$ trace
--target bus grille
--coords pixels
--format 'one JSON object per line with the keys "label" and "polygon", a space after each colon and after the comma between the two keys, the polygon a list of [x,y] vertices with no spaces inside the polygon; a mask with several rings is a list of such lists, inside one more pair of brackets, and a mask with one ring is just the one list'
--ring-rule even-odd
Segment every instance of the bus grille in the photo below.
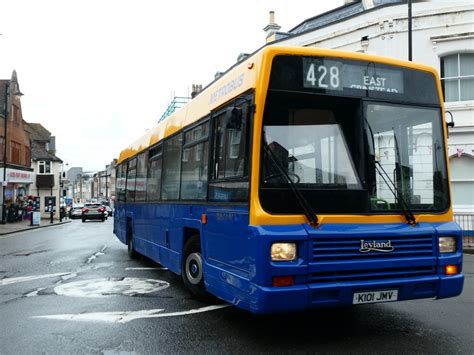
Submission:
{"label": "bus grille", "polygon": [[[352,260],[357,261],[362,260],[385,259],[397,259],[407,257],[429,257],[434,255],[435,251],[434,236],[414,236],[370,237],[364,238],[359,236],[355,237],[342,236],[330,237],[325,236],[313,239],[313,245],[312,256],[313,262],[324,262],[348,260]],[[362,239],[370,242],[375,241],[383,242],[390,240],[394,250],[390,252],[384,252],[372,251],[364,253],[359,251]]]}
{"label": "bus grille", "polygon": [[[433,261],[435,254],[435,238],[429,235],[393,236],[369,236],[365,238],[360,236],[337,235],[335,236],[321,236],[313,239],[312,260],[311,264],[314,272],[310,273],[309,278],[310,282],[335,282],[406,278],[433,275],[436,271]],[[385,242],[390,241],[393,251],[387,252],[376,251],[360,252],[361,240],[368,242]]]}

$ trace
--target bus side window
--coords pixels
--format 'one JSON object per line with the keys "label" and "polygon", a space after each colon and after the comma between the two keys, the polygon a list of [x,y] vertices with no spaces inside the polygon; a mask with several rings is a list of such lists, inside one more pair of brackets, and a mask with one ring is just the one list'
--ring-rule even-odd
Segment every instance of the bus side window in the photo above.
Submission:
{"label": "bus side window", "polygon": [[207,195],[208,166],[209,126],[209,121],[208,121],[190,130],[185,132],[185,138],[183,150],[182,163],[181,188],[181,199],[186,200],[201,200],[206,199]]}
{"label": "bus side window", "polygon": [[117,183],[116,181],[117,198],[118,202],[123,203],[126,201],[125,190],[126,164],[122,163],[116,167],[116,175]]}
{"label": "bus side window", "polygon": [[161,184],[162,166],[162,145],[153,148],[149,151],[148,165],[147,182],[147,187],[146,191],[147,195],[147,201],[156,201],[160,199]]}
{"label": "bus side window", "polygon": [[182,132],[168,139],[164,143],[163,172],[162,177],[161,196],[163,200],[176,200],[179,198],[180,184],[181,157],[182,147]]}
{"label": "bus side window", "polygon": [[146,174],[147,166],[146,157],[146,153],[142,153],[138,155],[137,160],[136,180],[135,189],[135,202],[141,202],[145,201],[146,197],[146,181],[147,179]]}
{"label": "bus side window", "polygon": [[209,185],[209,199],[212,201],[246,201],[248,198],[248,151],[247,144],[249,104],[245,101],[243,104],[231,107],[215,117],[214,125],[213,156],[213,170],[211,173],[211,182]]}
{"label": "bus side window", "polygon": [[134,158],[128,162],[128,167],[126,185],[126,203],[130,203],[135,201],[136,177],[136,170],[137,158]]}

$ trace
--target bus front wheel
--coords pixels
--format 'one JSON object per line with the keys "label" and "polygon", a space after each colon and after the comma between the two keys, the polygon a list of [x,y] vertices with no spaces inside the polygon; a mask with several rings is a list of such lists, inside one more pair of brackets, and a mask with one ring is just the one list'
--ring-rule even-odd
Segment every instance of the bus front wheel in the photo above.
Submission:
{"label": "bus front wheel", "polygon": [[208,301],[210,298],[209,294],[206,292],[204,284],[203,265],[200,243],[198,235],[193,235],[186,243],[184,249],[182,272],[183,281],[185,285],[196,299],[203,301]]}

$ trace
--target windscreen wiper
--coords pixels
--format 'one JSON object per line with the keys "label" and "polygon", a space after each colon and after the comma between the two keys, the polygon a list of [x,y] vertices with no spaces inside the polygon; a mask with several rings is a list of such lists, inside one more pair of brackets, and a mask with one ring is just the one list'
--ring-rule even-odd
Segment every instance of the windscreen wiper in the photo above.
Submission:
{"label": "windscreen wiper", "polygon": [[[387,186],[390,190],[401,208],[404,214],[408,224],[414,226],[417,224],[416,219],[412,211],[400,192],[398,190],[395,184],[379,162],[375,160],[375,169],[382,178]],[[390,184],[386,181],[389,180]]]}
{"label": "windscreen wiper", "polygon": [[280,174],[285,177],[289,184],[291,190],[296,198],[309,222],[309,224],[315,227],[319,225],[318,217],[307,200],[302,194],[299,188],[297,188],[295,184],[292,180],[287,172],[281,165],[276,158],[266,142],[264,140],[264,149],[267,154],[270,158]]}
{"label": "windscreen wiper", "polygon": [[[416,226],[417,222],[415,217],[408,204],[403,197],[402,193],[398,189],[396,185],[392,180],[379,161],[374,158],[374,167],[376,171],[380,176],[383,180],[393,195],[398,204],[402,210],[403,213],[408,224],[412,226]],[[375,158],[375,150],[374,137],[372,129],[366,118],[365,120],[366,124],[369,129],[371,137],[373,155]],[[397,158],[399,156],[398,144],[394,133],[396,149]]]}

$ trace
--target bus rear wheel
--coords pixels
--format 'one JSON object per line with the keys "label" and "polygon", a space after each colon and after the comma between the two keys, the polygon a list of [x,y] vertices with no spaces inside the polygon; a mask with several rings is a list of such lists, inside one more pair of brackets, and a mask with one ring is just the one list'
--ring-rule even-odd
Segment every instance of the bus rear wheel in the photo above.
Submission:
{"label": "bus rear wheel", "polygon": [[127,248],[128,254],[131,259],[138,259],[140,255],[139,254],[134,248],[133,234],[131,229],[129,228],[128,236],[127,241]]}
{"label": "bus rear wheel", "polygon": [[185,243],[182,267],[182,277],[184,283],[195,299],[207,302],[210,300],[210,296],[205,289],[203,269],[203,261],[201,251],[200,243],[198,235],[194,235]]}

